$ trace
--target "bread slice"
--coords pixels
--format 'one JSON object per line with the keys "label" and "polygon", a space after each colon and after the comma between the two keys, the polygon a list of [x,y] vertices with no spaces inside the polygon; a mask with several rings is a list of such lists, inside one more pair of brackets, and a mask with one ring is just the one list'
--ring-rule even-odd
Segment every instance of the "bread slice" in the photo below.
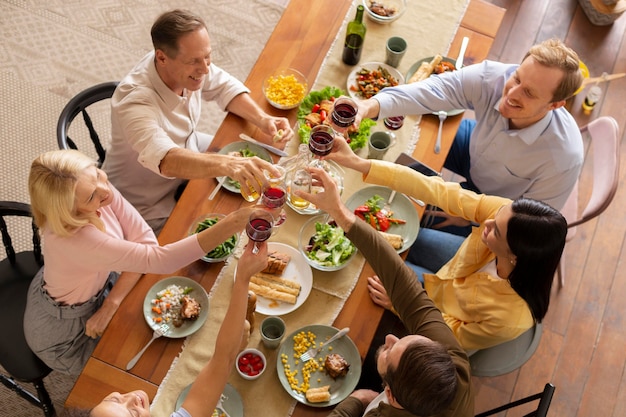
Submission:
{"label": "bread slice", "polygon": [[268,264],[266,268],[262,272],[271,274],[280,275],[282,274],[289,263],[291,259],[290,255],[278,252],[279,251],[273,251],[268,254]]}

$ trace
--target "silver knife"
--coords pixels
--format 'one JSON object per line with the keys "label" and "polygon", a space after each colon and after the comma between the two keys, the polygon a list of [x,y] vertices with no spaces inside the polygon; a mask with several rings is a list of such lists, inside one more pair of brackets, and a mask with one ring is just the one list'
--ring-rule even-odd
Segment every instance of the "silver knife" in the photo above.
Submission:
{"label": "silver knife", "polygon": [[248,142],[253,143],[264,148],[273,153],[280,156],[284,156],[285,157],[290,155],[286,152],[270,145],[260,142],[247,135],[243,133],[240,133],[239,137],[244,140]]}
{"label": "silver knife", "polygon": [[462,46],[461,44],[459,55],[456,61],[456,68],[457,70],[462,68],[463,64],[464,55],[469,41],[469,37],[465,36],[462,40]]}

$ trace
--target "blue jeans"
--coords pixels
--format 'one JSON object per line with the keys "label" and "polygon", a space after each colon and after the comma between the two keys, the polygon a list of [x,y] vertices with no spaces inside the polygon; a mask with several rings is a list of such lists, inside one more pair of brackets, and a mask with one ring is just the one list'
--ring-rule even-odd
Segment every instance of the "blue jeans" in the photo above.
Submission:
{"label": "blue jeans", "polygon": [[476,124],[476,121],[472,119],[463,119],[456,134],[451,148],[444,163],[445,168],[465,178],[467,182],[462,184],[463,188],[478,192],[480,192],[471,179],[470,172],[470,160],[469,147],[471,134]]}
{"label": "blue jeans", "polygon": [[432,229],[422,228],[419,232],[416,240],[409,250],[406,260],[406,264],[414,270],[420,282],[424,282],[423,273],[435,273],[454,256],[465,239],[464,237],[438,230]]}

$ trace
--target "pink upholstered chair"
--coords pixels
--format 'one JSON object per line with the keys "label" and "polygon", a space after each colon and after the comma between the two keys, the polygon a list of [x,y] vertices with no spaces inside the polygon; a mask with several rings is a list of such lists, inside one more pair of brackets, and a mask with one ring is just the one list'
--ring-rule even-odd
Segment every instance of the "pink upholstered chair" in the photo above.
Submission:
{"label": "pink upholstered chair", "polygon": [[[620,143],[618,123],[611,116],[600,117],[580,129],[582,133],[588,133],[590,140],[590,150],[592,154],[592,193],[584,209],[579,210],[578,182],[577,182],[562,211],[568,223],[568,231],[566,242],[574,238],[577,226],[590,220],[602,213],[610,204],[617,190],[619,178],[619,164],[620,156],[619,149]],[[564,285],[564,261],[562,257],[557,272],[559,279],[559,288]]]}

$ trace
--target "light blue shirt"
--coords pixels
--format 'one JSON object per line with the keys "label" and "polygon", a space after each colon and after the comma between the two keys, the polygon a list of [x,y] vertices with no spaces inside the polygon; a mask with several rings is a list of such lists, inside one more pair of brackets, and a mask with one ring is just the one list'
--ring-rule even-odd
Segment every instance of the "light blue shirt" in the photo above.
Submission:
{"label": "light blue shirt", "polygon": [[563,107],[551,111],[540,121],[524,129],[509,129],[509,120],[501,116],[498,107],[505,83],[519,65],[485,61],[459,70],[432,77],[420,82],[385,89],[374,97],[380,104],[379,118],[398,115],[417,114],[427,114],[441,110],[466,109],[474,110],[477,123],[470,137],[470,172],[473,183],[484,193],[515,199],[523,196],[542,201],[560,210],[564,205],[578,178],[584,159],[584,150],[580,130],[571,114]]}

